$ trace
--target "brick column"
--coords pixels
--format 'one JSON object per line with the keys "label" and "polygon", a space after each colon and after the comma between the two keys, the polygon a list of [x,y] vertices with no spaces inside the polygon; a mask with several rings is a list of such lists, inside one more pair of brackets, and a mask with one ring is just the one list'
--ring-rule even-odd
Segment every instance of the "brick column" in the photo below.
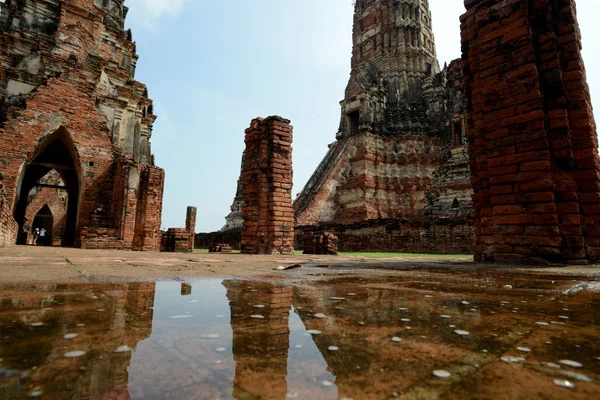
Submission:
{"label": "brick column", "polygon": [[187,207],[186,222],[186,229],[190,234],[190,248],[193,253],[195,238],[196,222],[197,208],[192,206]]}
{"label": "brick column", "polygon": [[294,217],[292,203],[292,127],[288,124],[291,121],[275,116],[264,119],[259,118],[252,121],[251,125],[246,131],[245,141],[246,145],[244,164],[242,173],[244,201],[242,212],[244,221],[241,245],[242,253],[251,254],[294,254]]}
{"label": "brick column", "polygon": [[502,262],[563,262],[581,264],[598,260],[600,253],[600,183],[597,135],[581,51],[581,43],[574,0],[464,0],[467,11],[461,18],[463,61],[470,117],[469,124],[469,148],[476,215],[476,260]]}

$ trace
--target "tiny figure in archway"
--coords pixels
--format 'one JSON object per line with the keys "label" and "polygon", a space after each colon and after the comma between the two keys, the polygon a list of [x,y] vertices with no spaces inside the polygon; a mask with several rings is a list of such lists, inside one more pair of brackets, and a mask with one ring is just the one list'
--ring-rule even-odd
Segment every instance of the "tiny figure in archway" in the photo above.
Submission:
{"label": "tiny figure in archway", "polygon": [[35,228],[35,230],[33,232],[33,245],[37,245],[38,244],[38,240],[40,233],[40,232],[39,228]]}
{"label": "tiny figure in archway", "polygon": [[44,245],[45,238],[46,232],[47,232],[45,228],[42,228],[39,233],[39,235],[37,239],[37,245],[42,246]]}

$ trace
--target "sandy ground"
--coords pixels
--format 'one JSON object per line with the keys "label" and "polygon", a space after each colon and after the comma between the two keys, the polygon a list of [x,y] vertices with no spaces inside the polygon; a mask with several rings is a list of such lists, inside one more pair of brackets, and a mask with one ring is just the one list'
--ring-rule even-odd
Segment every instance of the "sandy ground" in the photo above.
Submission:
{"label": "sandy ground", "polygon": [[[23,246],[0,247],[0,282],[23,282],[105,280],[128,278],[139,279],[171,279],[181,277],[256,277],[260,276],[285,278],[289,272],[275,270],[279,265],[288,266],[294,264],[301,264],[306,266],[335,267],[396,270],[413,270],[439,268],[452,270],[466,268],[509,268],[513,270],[522,270],[532,273],[545,273],[568,274],[600,277],[600,266],[573,267],[557,266],[543,268],[513,265],[497,265],[477,264],[466,259],[432,257],[428,258],[380,258],[337,256],[263,256],[232,254],[200,254],[152,253],[96,250],[86,250],[67,248]],[[330,271],[339,271],[339,268],[321,268],[321,273],[326,274]]]}

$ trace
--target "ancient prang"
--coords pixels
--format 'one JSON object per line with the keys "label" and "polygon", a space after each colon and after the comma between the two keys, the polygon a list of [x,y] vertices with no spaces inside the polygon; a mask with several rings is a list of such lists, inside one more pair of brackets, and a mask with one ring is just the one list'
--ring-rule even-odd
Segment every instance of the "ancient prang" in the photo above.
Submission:
{"label": "ancient prang", "polygon": [[241,252],[248,254],[279,254],[294,255],[294,216],[291,197],[292,185],[292,127],[289,125],[290,121],[277,116],[273,116],[265,119],[259,118],[253,120],[250,127],[246,131],[245,141],[246,145],[242,176],[242,182],[244,202],[242,207],[243,227],[241,235]]}
{"label": "ancient prang", "polygon": [[466,145],[466,106],[460,59],[441,70],[437,62],[431,15],[427,0],[357,0],[355,7],[351,76],[342,105],[341,120],[337,138],[294,204],[297,232],[331,229],[339,236],[341,249],[362,250],[399,250],[455,252],[471,251],[472,241],[472,208]]}
{"label": "ancient prang", "polygon": [[522,261],[539,263],[563,262],[579,265],[600,260],[600,164],[596,129],[581,51],[581,41],[574,0],[485,0],[466,0],[467,13],[461,17],[463,58],[469,112],[469,151],[476,215],[476,260],[514,262]]}
{"label": "ancient prang", "polygon": [[128,9],[121,0],[39,0],[35,2],[8,0],[0,4],[0,28],[2,32],[0,56],[0,244],[27,243],[30,239],[32,225],[38,216],[52,222],[51,238],[63,245],[105,249],[127,249],[155,251],[159,250],[164,171],[155,166],[149,143],[155,118],[146,86],[134,79],[138,56],[131,32],[123,27]]}

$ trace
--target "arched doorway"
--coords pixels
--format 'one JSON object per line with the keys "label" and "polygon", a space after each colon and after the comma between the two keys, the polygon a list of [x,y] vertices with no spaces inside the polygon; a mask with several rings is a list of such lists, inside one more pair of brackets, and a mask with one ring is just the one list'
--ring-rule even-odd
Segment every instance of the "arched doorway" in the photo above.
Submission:
{"label": "arched doorway", "polygon": [[54,222],[54,218],[52,212],[47,204],[38,211],[33,221],[32,230],[39,229],[41,233],[43,229],[45,233],[43,239],[40,239],[39,244],[46,246],[51,246],[53,242],[53,238],[54,234],[53,230]]}
{"label": "arched doorway", "polygon": [[[28,203],[28,196],[33,187],[45,186],[38,181],[54,169],[59,173],[64,183],[63,189],[68,192],[68,199],[66,221],[62,238],[62,246],[74,246],[77,234],[77,224],[79,209],[80,187],[80,168],[76,149],[69,133],[63,126],[45,138],[38,146],[30,160],[24,165],[19,182],[14,212],[14,218],[19,224],[20,232],[24,231],[23,227],[29,228],[32,221],[27,221],[25,215]],[[17,244],[26,244],[26,235],[20,234]]]}

